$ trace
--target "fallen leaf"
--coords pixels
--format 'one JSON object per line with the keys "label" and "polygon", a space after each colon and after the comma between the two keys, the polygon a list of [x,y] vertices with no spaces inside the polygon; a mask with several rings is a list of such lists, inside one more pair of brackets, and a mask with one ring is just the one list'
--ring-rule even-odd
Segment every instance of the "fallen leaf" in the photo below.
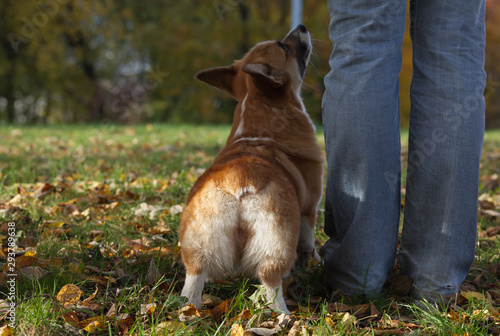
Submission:
{"label": "fallen leaf", "polygon": [[38,280],[49,272],[37,266],[29,266],[21,269],[22,274],[28,279],[31,280]]}
{"label": "fallen leaf", "polygon": [[68,323],[74,326],[75,327],[79,327],[79,323],[80,323],[79,319],[75,311],[74,310],[70,310],[72,311],[65,312],[61,314],[66,323]]}
{"label": "fallen leaf", "polygon": [[218,297],[211,295],[207,294],[203,294],[202,297],[202,304],[206,306],[209,306],[214,307],[218,305],[224,301]]}
{"label": "fallen leaf", "polygon": [[13,334],[12,329],[9,325],[5,325],[0,327],[0,336],[12,336]]}
{"label": "fallen leaf", "polygon": [[84,306],[88,306],[90,301],[95,297],[98,291],[98,290],[97,286],[96,289],[94,293],[89,297],[83,301],[79,303],[81,304],[80,305]]}
{"label": "fallen leaf", "polygon": [[82,328],[86,331],[90,333],[94,332],[98,330],[104,330],[105,328],[105,320],[106,319],[101,316],[98,316],[90,318],[80,321],[79,324],[80,328]]}
{"label": "fallen leaf", "polygon": [[146,252],[154,256],[168,256],[171,254],[171,250],[167,247],[166,246],[163,246],[159,247],[149,248]]}
{"label": "fallen leaf", "polygon": [[25,198],[21,195],[20,194],[16,194],[13,198],[9,200],[6,204],[11,206],[21,208],[25,205],[27,204],[27,202]]}
{"label": "fallen leaf", "polygon": [[370,304],[360,304],[362,305],[357,305],[352,307],[351,312],[357,319],[361,319],[369,315],[370,315]]}
{"label": "fallen leaf", "polygon": [[412,279],[408,276],[403,274],[399,274],[395,279],[392,285],[392,288],[395,294],[399,296],[408,296],[412,287]]}
{"label": "fallen leaf", "polygon": [[186,329],[186,325],[182,322],[178,321],[167,321],[159,324],[155,327],[155,335],[162,335],[166,334],[175,333],[183,330]]}
{"label": "fallen leaf", "polygon": [[189,304],[184,307],[180,309],[180,312],[187,316],[192,316],[201,317],[198,310],[197,310],[193,304]]}
{"label": "fallen leaf", "polygon": [[326,307],[328,307],[328,311],[342,312],[346,312],[351,310],[351,308],[349,305],[342,303],[331,303]]}
{"label": "fallen leaf", "polygon": [[222,316],[228,313],[231,306],[233,302],[233,299],[229,299],[224,301],[213,309],[212,314],[213,318],[216,320],[220,320]]}
{"label": "fallen leaf", "polygon": [[240,324],[233,324],[231,329],[230,334],[232,336],[252,336],[252,333],[250,332],[246,332]]}
{"label": "fallen leaf", "polygon": [[290,336],[301,336],[301,333],[302,329],[300,324],[300,320],[296,321],[295,321],[292,327],[288,333],[287,335]]}
{"label": "fallen leaf", "polygon": [[183,322],[189,322],[195,319],[200,318],[202,317],[199,311],[195,308],[193,304],[188,304],[188,305],[180,309],[180,311],[179,320]]}
{"label": "fallen leaf", "polygon": [[277,331],[273,329],[261,328],[251,328],[246,331],[251,333],[248,335],[256,335],[260,336],[275,335],[278,333]]}
{"label": "fallen leaf", "polygon": [[39,199],[41,199],[53,192],[54,188],[51,184],[45,183],[40,183],[34,191],[34,196]]}
{"label": "fallen leaf", "polygon": [[474,300],[485,300],[485,299],[484,295],[478,292],[471,292],[473,291],[465,292],[461,291],[460,294],[469,301]]}
{"label": "fallen leaf", "polygon": [[89,281],[96,282],[103,286],[107,286],[108,284],[109,283],[116,284],[116,279],[110,276],[91,276],[87,278]]}
{"label": "fallen leaf", "polygon": [[148,304],[141,304],[141,316],[147,315],[151,315],[155,310],[156,308],[156,304],[154,303],[150,303]]}
{"label": "fallen leaf", "polygon": [[183,208],[182,205],[175,205],[169,208],[169,213],[172,215],[176,215],[183,212]]}
{"label": "fallen leaf", "polygon": [[230,324],[235,322],[236,321],[248,320],[248,319],[252,318],[253,315],[250,310],[244,309],[235,317],[234,317],[231,319],[229,321]]}
{"label": "fallen leaf", "polygon": [[56,299],[64,305],[62,306],[72,305],[77,303],[80,299],[80,298],[83,293],[76,285],[70,284],[66,284],[68,285],[63,286],[56,296]]}

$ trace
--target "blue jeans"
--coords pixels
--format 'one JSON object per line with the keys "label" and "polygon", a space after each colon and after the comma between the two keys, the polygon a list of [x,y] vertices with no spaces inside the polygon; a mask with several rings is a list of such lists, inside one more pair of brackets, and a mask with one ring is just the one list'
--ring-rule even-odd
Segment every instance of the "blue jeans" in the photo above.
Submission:
{"label": "blue jeans", "polygon": [[[401,271],[413,279],[413,295],[430,299],[456,293],[474,260],[476,235],[479,165],[484,133],[484,90],[486,79],[484,68],[485,27],[484,23],[485,0],[410,0],[411,35],[413,46],[413,75],[410,94],[411,106],[404,220],[399,256]],[[329,31],[333,46],[330,62],[331,71],[325,78],[326,91],[323,100],[323,118],[328,166],[326,194],[325,231],[330,237],[324,247],[325,268],[331,285],[349,294],[374,294],[379,292],[394,264],[397,250],[400,207],[400,179],[401,174],[400,151],[399,86],[398,78],[402,63],[402,45],[405,27],[406,0],[328,0],[331,19]]]}

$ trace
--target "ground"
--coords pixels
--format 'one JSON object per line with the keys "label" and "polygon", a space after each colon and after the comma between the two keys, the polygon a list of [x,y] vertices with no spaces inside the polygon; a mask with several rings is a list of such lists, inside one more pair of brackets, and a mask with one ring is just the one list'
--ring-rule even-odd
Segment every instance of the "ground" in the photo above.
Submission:
{"label": "ground", "polygon": [[[2,247],[0,254],[0,335],[9,335],[12,325],[17,335],[294,335],[473,335],[500,334],[500,193],[499,189],[500,159],[500,131],[487,131],[481,165],[481,182],[478,209],[479,216],[476,260],[455,302],[443,311],[418,307],[406,296],[411,282],[394,271],[383,293],[375,299],[360,297],[349,298],[328,288],[323,278],[322,266],[312,261],[297,270],[284,284],[292,317],[286,317],[267,308],[259,283],[236,273],[206,286],[202,311],[183,305],[179,295],[185,275],[179,256],[177,228],[189,188],[223,146],[230,128],[226,126],[173,126],[157,124],[136,126],[102,124],[89,126],[0,127],[0,240]],[[317,245],[321,245],[326,239],[322,229],[322,205],[318,215]],[[403,131],[402,154],[404,167],[407,133]],[[317,141],[324,147],[320,130]]]}

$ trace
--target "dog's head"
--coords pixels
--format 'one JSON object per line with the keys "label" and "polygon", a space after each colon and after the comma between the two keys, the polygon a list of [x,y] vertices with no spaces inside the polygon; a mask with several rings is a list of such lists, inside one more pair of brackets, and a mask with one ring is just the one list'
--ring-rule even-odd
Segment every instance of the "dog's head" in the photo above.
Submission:
{"label": "dog's head", "polygon": [[282,41],[268,41],[257,44],[240,60],[229,66],[206,69],[196,74],[196,78],[218,88],[226,91],[238,100],[242,100],[247,93],[256,90],[264,94],[273,92],[273,96],[288,92],[299,92],[309,58],[312,47],[309,33],[304,25],[299,25],[288,33]]}

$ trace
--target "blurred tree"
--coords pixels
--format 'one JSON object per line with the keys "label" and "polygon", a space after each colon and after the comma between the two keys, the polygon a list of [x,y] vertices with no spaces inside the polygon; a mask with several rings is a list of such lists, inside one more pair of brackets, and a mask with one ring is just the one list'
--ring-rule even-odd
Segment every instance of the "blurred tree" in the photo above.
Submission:
{"label": "blurred tree", "polygon": [[[231,119],[235,102],[226,94],[193,79],[195,73],[205,68],[229,64],[241,57],[253,44],[266,39],[279,39],[287,33],[290,21],[290,0],[187,0],[183,1],[163,0],[146,1],[124,0],[1,0],[0,5],[0,35],[4,37],[0,51],[0,116],[6,122],[79,122],[108,120],[120,122],[135,122],[140,121],[229,123]],[[321,121],[321,100],[324,89],[323,77],[329,71],[328,60],[332,45],[328,36],[329,14],[326,0],[310,0],[303,3],[304,22],[313,35],[314,53],[303,85],[303,98],[313,119]],[[499,56],[498,1],[487,0],[487,28],[488,38],[486,67],[489,77],[487,92],[487,116],[490,124],[500,119],[500,104],[497,85],[500,69],[498,61]],[[400,77],[401,89],[400,99],[402,124],[407,125],[409,110],[408,94],[411,77],[411,44],[407,35],[403,44],[404,60]]]}

